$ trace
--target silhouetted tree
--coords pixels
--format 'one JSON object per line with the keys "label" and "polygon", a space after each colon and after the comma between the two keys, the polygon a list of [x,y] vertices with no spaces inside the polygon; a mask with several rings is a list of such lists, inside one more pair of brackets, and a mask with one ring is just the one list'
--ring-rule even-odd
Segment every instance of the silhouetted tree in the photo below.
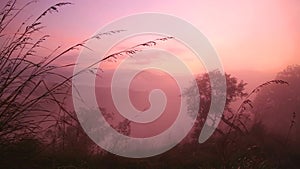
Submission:
{"label": "silhouetted tree", "polygon": [[[195,128],[193,136],[193,138],[197,140],[199,136],[201,128],[202,128],[207,117],[209,109],[210,109],[211,97],[211,89],[209,76],[219,77],[224,75],[217,71],[213,71],[213,72],[206,73],[202,75],[200,75],[196,78],[197,86],[192,86],[185,91],[184,95],[189,99],[193,98],[196,94],[195,92],[196,92],[195,88],[197,87],[199,90],[200,101],[200,105],[198,115],[196,121]],[[235,102],[236,100],[240,98],[241,99],[247,95],[246,91],[245,93],[245,88],[246,84],[242,81],[238,82],[237,78],[233,77],[229,74],[225,74],[227,88],[225,108],[224,109],[224,113],[226,113],[222,118],[223,123],[224,123],[228,125],[235,125],[229,122],[229,120],[231,120],[233,115],[233,111],[231,107],[231,104]],[[223,132],[219,127],[218,131],[223,133]],[[199,104],[199,103],[191,102],[191,104]]]}

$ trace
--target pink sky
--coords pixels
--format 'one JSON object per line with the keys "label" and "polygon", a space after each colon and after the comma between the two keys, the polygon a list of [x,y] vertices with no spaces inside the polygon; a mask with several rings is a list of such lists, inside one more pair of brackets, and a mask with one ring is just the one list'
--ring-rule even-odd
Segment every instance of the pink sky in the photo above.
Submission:
{"label": "pink sky", "polygon": [[[238,70],[249,70],[269,72],[277,72],[282,69],[291,64],[300,64],[300,2],[296,0],[284,1],[285,0],[249,1],[201,1],[197,0],[193,1],[175,1],[171,0],[161,1],[156,0],[152,1],[122,1],[112,0],[108,1],[90,0],[83,1],[77,0],[71,0],[75,4],[64,8],[58,14],[50,15],[44,20],[47,28],[44,30],[52,35],[53,48],[57,43],[66,47],[90,36],[103,26],[118,18],[142,12],[159,12],[173,15],[186,20],[195,26],[207,36],[216,49],[223,63],[226,72],[234,72]],[[35,16],[51,5],[61,1],[54,1],[42,1],[33,5],[34,9],[29,9]]]}

